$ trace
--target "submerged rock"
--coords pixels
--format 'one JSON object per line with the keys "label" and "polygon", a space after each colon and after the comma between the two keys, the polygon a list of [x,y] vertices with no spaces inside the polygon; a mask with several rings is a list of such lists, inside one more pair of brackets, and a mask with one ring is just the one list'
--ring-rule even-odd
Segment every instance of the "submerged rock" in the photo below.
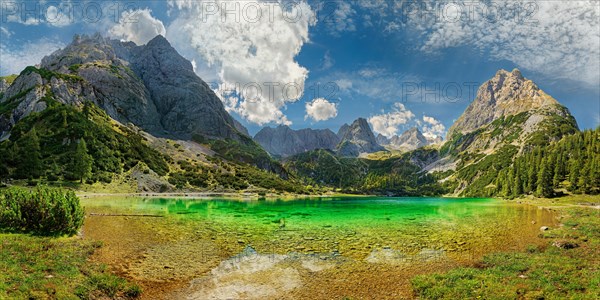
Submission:
{"label": "submerged rock", "polygon": [[559,248],[566,249],[573,249],[579,247],[579,245],[575,243],[568,241],[554,241],[552,244],[552,246]]}

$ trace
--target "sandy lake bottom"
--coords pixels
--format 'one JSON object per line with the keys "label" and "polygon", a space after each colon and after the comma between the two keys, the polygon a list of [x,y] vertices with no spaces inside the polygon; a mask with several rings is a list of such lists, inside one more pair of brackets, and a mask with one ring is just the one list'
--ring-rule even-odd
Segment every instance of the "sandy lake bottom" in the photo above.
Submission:
{"label": "sandy lake bottom", "polygon": [[545,242],[539,236],[541,226],[554,226],[558,223],[553,212],[532,206],[513,204],[493,199],[416,198],[329,198],[290,200],[249,201],[218,199],[171,199],[128,197],[97,197],[83,200],[86,216],[83,232],[84,237],[105,242],[93,258],[104,263],[116,272],[139,283],[144,289],[144,299],[341,299],[388,299],[411,298],[410,280],[414,275],[445,270],[459,266],[472,265],[491,252],[524,250],[528,245],[541,245]]}

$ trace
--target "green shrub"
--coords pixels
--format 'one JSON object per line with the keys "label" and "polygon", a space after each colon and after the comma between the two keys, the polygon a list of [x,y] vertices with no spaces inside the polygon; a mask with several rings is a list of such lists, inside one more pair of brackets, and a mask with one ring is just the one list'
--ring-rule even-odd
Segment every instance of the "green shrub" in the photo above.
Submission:
{"label": "green shrub", "polygon": [[17,232],[30,233],[38,235],[75,235],[83,223],[84,213],[78,198],[74,192],[42,187],[39,187],[31,191],[21,188],[11,188],[4,191],[0,192],[0,230],[8,232]]}

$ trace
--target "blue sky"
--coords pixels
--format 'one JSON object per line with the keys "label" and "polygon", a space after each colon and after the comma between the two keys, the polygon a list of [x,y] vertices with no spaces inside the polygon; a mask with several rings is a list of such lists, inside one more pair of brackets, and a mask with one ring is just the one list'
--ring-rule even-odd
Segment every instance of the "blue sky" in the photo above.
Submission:
{"label": "blue sky", "polygon": [[[600,126],[600,1],[565,2],[555,1],[508,2],[349,1],[237,1],[177,1],[96,2],[90,1],[3,1],[0,25],[0,74],[18,73],[26,65],[37,63],[45,55],[69,43],[74,33],[100,33],[106,36],[143,44],[159,33],[164,35],[180,53],[193,62],[199,76],[211,84],[222,98],[228,110],[254,133],[264,126],[287,124],[294,128],[329,128],[335,131],[342,125],[360,117],[368,118],[375,132],[390,136],[417,125],[428,135],[443,135],[474,98],[475,89],[501,69],[519,68],[524,75],[571,110],[582,129]],[[224,17],[216,12],[231,11]]]}

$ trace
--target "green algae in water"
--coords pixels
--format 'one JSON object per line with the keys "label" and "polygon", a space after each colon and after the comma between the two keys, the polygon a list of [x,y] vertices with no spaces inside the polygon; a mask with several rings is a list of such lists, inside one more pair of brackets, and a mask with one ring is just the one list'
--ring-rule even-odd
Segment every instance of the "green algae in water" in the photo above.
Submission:
{"label": "green algae in water", "polygon": [[491,220],[508,217],[512,215],[521,216],[525,213],[532,214],[526,207],[512,206],[493,199],[464,198],[388,198],[367,197],[363,198],[342,198],[258,201],[250,201],[219,199],[183,199],[129,198],[93,199],[85,200],[84,203],[88,211],[100,210],[133,214],[155,214],[191,220],[208,220],[218,222],[255,225],[270,223],[279,224],[284,219],[286,228],[306,229],[312,227],[383,227],[411,226],[417,224],[477,221],[487,219]]}
{"label": "green algae in water", "polygon": [[[131,198],[91,199],[83,201],[88,212],[102,212],[130,214],[151,214],[162,215],[174,221],[168,226],[179,227],[175,232],[190,229],[208,234],[207,238],[223,240],[231,244],[249,244],[288,250],[290,247],[328,251],[336,248],[364,252],[372,248],[385,247],[415,251],[428,247],[453,251],[465,248],[469,241],[476,241],[479,247],[488,247],[492,243],[516,243],[511,231],[530,231],[539,224],[550,225],[551,219],[548,213],[527,206],[513,205],[494,199],[464,198],[391,198],[366,197],[362,198],[326,198],[291,200],[251,201],[220,199],[177,199]],[[281,241],[282,245],[273,245],[274,241]]]}
{"label": "green algae in water", "polygon": [[[285,257],[285,261],[295,268],[307,262],[317,265],[324,264],[336,267],[324,272],[322,276],[348,279],[349,284],[356,285],[348,275],[357,270],[371,270],[368,277],[379,283],[379,276],[399,276],[401,281],[424,269],[472,264],[491,252],[524,250],[530,244],[543,245],[546,241],[538,237],[540,226],[556,226],[556,221],[551,211],[492,199],[415,198],[327,198],[266,201],[248,201],[221,199],[171,199],[114,197],[84,199],[83,203],[88,214],[83,231],[84,237],[104,241],[103,260],[114,266],[128,265],[128,271],[133,277],[151,280],[193,279],[208,273],[226,261],[230,261],[249,249],[258,254],[253,257]],[[161,218],[136,217],[131,215],[161,215]],[[261,280],[266,273],[260,273]]]}

